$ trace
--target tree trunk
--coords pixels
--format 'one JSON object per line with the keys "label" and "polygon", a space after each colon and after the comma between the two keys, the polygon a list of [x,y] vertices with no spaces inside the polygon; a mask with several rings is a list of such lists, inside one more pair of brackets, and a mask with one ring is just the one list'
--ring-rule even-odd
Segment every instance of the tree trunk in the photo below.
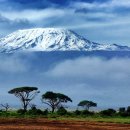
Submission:
{"label": "tree trunk", "polygon": [[52,113],[54,113],[55,109],[56,108],[52,107]]}
{"label": "tree trunk", "polygon": [[86,106],[86,110],[89,111],[89,106]]}
{"label": "tree trunk", "polygon": [[27,105],[24,101],[23,106],[23,108],[26,113],[27,110]]}

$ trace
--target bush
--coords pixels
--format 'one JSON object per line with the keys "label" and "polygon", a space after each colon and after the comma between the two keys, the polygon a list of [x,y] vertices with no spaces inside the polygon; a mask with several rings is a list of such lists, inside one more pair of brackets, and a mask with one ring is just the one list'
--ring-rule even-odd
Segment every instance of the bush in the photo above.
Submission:
{"label": "bush", "polygon": [[36,115],[43,115],[43,111],[39,109],[36,109]]}
{"label": "bush", "polygon": [[121,108],[119,109],[119,113],[117,113],[121,116],[125,117],[130,116],[130,105],[129,107],[128,105],[127,110],[125,108]]}
{"label": "bush", "polygon": [[94,115],[94,112],[91,112],[87,110],[83,110],[81,113],[81,114],[86,116],[90,116]]}
{"label": "bush", "polygon": [[77,115],[81,115],[82,112],[78,110],[77,110],[73,112],[75,113],[73,114]]}
{"label": "bush", "polygon": [[126,112],[121,112],[117,114],[121,115],[120,116],[124,117],[128,117],[130,115]]}
{"label": "bush", "polygon": [[48,109],[47,109],[43,111],[43,115],[46,115],[44,116],[48,115],[49,111],[48,113]]}
{"label": "bush", "polygon": [[130,113],[130,106],[128,106],[127,109],[127,113]]}
{"label": "bush", "polygon": [[120,108],[119,111],[119,115],[125,117],[130,116],[130,106],[128,106],[126,111],[125,108]]}
{"label": "bush", "polygon": [[120,109],[119,107],[119,113],[118,114],[123,117],[127,117],[128,115],[127,111],[126,111],[125,107],[121,107]]}
{"label": "bush", "polygon": [[23,114],[27,113],[26,112],[26,111],[22,109],[18,109],[20,110],[17,110],[17,113],[22,115]]}
{"label": "bush", "polygon": [[27,114],[32,115],[42,115],[43,113],[43,111],[39,109],[32,109],[28,110]]}
{"label": "bush", "polygon": [[114,116],[116,114],[116,110],[112,109],[107,109],[109,110],[104,110],[99,113],[103,116]]}
{"label": "bush", "polygon": [[63,107],[60,107],[57,112],[58,115],[66,115],[67,114],[67,110]]}
{"label": "bush", "polygon": [[9,114],[10,113],[2,110],[0,110],[0,116],[8,116]]}
{"label": "bush", "polygon": [[127,111],[126,110],[125,107],[121,107],[120,109],[119,107],[119,113],[123,113]]}

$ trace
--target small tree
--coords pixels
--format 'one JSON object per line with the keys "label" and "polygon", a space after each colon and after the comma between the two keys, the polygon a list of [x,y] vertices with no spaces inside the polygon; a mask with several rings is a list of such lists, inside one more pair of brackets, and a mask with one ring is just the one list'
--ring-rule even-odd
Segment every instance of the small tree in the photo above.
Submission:
{"label": "small tree", "polygon": [[5,109],[6,113],[8,111],[10,107],[8,103],[4,104],[1,104],[1,106]]}
{"label": "small tree", "polygon": [[18,98],[19,98],[22,104],[23,110],[26,111],[27,111],[27,108],[29,104],[35,97],[39,92],[37,87],[30,87],[27,86],[23,87],[15,88],[11,90],[7,93],[12,94],[13,94]]}
{"label": "small tree", "polygon": [[55,110],[55,109],[59,107],[60,106],[62,106],[62,103],[66,103],[69,102],[67,101],[72,102],[71,98],[70,98],[67,96],[63,94],[59,93],[50,92],[46,92],[46,93],[42,95],[42,103],[46,104],[51,107],[52,111],[52,114]]}
{"label": "small tree", "polygon": [[90,107],[97,107],[97,103],[91,102],[93,101],[84,100],[82,101],[77,105],[83,107],[87,110],[89,110]]}

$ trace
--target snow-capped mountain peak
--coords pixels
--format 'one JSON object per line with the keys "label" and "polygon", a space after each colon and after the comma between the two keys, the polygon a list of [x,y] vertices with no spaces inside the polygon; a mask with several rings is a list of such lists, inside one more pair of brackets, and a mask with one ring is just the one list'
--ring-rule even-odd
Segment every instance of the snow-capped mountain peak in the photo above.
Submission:
{"label": "snow-capped mountain peak", "polygon": [[60,28],[34,28],[36,29],[19,30],[13,33],[12,33],[5,37],[1,39],[0,40],[0,52],[10,53],[22,51],[84,51],[103,50],[129,50],[130,48],[125,46],[121,46],[114,44],[113,45],[109,44],[100,44],[92,42],[82,37],[70,30],[68,30]]}

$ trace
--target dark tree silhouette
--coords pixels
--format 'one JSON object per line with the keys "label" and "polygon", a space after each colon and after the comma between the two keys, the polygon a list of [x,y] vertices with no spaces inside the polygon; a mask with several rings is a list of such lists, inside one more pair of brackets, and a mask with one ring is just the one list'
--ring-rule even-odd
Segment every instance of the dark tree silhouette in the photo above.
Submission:
{"label": "dark tree silhouette", "polygon": [[23,87],[15,88],[11,90],[7,93],[12,94],[13,94],[18,98],[19,98],[22,104],[22,106],[25,112],[26,110],[27,112],[27,108],[29,104],[35,97],[39,92],[37,87],[30,87],[27,86]]}
{"label": "dark tree silhouette", "polygon": [[89,110],[90,107],[97,107],[97,103],[91,102],[93,101],[84,100],[82,101],[77,105],[83,107],[87,110]]}
{"label": "dark tree silhouette", "polygon": [[69,102],[67,101],[72,102],[71,98],[70,98],[67,96],[63,94],[59,93],[50,92],[46,92],[46,93],[42,95],[42,103],[46,104],[51,107],[52,111],[52,114],[55,110],[56,109],[60,106],[62,106],[62,103],[66,103]]}
{"label": "dark tree silhouette", "polygon": [[10,106],[7,102],[6,104],[1,104],[1,105],[5,110],[7,112],[9,110]]}

